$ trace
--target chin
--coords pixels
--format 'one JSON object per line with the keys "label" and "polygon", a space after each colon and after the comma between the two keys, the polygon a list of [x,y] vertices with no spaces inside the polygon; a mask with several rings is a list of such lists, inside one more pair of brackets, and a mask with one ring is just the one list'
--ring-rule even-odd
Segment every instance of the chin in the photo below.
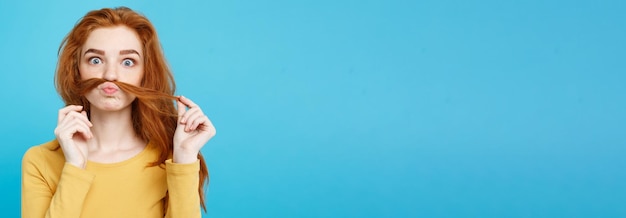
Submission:
{"label": "chin", "polygon": [[121,101],[117,99],[105,99],[105,100],[95,103],[91,103],[91,108],[92,108],[103,111],[111,111],[111,112],[115,111],[119,111],[127,108],[130,107],[130,106],[132,102]]}
{"label": "chin", "polygon": [[104,111],[108,111],[112,112],[119,111],[126,108],[127,107],[117,106],[107,106],[103,107],[98,107],[99,110]]}

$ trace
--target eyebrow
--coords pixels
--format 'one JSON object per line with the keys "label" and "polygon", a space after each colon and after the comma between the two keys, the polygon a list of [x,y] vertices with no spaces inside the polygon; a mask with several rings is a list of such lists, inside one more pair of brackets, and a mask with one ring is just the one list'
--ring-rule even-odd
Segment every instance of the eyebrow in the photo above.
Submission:
{"label": "eyebrow", "polygon": [[89,48],[91,49],[87,49],[84,54],[91,53],[95,53],[100,55],[104,55],[105,52],[101,50],[95,49]]}
{"label": "eyebrow", "polygon": [[[129,50],[121,50],[120,53],[121,55],[132,54],[136,54],[141,57],[141,55],[136,50],[132,49],[127,49]],[[87,49],[84,54],[90,53],[94,53],[100,55],[104,55],[105,53],[104,51],[96,49],[90,48],[91,49]]]}
{"label": "eyebrow", "polygon": [[133,49],[128,49],[130,50],[121,50],[120,53],[121,55],[132,54],[136,54],[140,57],[142,56],[137,51]]}

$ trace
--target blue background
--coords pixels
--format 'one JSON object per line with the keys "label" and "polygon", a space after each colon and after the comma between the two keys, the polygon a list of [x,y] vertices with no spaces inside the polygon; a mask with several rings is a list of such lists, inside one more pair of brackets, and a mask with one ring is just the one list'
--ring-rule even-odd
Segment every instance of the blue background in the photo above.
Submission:
{"label": "blue background", "polygon": [[54,90],[53,78],[59,44],[78,19],[91,9],[126,5],[145,14],[155,25],[178,84],[178,93],[186,95],[201,105],[217,127],[218,133],[202,150],[210,164],[211,184],[207,192],[209,215],[213,217],[626,217],[626,84],[626,1],[485,1],[404,1],[396,0],[234,1],[145,1],[132,3],[117,1],[1,1],[0,6],[0,81],[3,117],[0,128],[4,157],[0,185],[3,217],[18,217],[20,208],[20,160],[27,148],[53,139],[57,110],[64,105]]}

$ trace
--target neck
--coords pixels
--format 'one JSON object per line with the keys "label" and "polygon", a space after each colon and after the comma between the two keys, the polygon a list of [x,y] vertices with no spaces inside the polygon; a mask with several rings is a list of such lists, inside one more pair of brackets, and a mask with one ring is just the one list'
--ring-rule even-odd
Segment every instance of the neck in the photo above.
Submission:
{"label": "neck", "polygon": [[91,129],[94,136],[93,144],[90,146],[90,150],[112,151],[119,150],[126,150],[131,149],[137,146],[137,144],[141,144],[145,145],[145,143],[134,131],[131,113],[131,106],[118,111],[103,111],[91,108],[90,119],[93,125]]}

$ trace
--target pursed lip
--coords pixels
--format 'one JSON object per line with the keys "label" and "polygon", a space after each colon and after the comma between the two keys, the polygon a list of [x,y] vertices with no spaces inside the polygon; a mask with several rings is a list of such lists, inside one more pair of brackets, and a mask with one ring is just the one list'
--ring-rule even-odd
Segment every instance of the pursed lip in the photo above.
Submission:
{"label": "pursed lip", "polygon": [[119,87],[113,83],[111,82],[106,82],[102,84],[101,84],[99,88],[106,94],[108,95],[112,95],[119,91]]}

